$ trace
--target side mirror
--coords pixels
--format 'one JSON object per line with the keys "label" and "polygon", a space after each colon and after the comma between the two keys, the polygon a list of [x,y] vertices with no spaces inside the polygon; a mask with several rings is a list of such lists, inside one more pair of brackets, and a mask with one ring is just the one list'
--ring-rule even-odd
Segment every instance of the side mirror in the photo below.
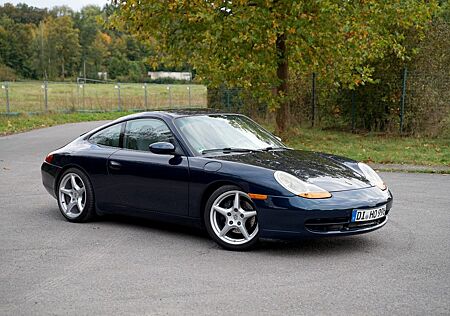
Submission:
{"label": "side mirror", "polygon": [[157,143],[150,144],[149,147],[150,152],[151,152],[155,154],[164,154],[168,155],[176,153],[175,152],[175,147],[172,143],[166,142],[155,142]]}

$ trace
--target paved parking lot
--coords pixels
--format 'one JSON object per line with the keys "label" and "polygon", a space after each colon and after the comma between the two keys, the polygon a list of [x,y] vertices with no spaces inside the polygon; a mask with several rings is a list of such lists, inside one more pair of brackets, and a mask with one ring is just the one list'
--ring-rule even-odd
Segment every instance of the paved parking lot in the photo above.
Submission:
{"label": "paved parking lot", "polygon": [[154,222],[119,218],[108,218],[89,224],[73,224],[66,222],[60,214],[55,200],[41,186],[40,165],[47,153],[101,123],[92,122],[53,127],[0,138],[0,315],[19,314],[146,314],[150,315],[217,314],[223,315],[340,314],[377,315],[384,314],[423,315],[450,314],[450,175],[383,173],[383,177],[393,191],[395,199],[389,223],[382,229],[370,234],[336,239],[305,240],[297,242],[264,241],[254,252],[236,253],[222,250],[202,232]]}

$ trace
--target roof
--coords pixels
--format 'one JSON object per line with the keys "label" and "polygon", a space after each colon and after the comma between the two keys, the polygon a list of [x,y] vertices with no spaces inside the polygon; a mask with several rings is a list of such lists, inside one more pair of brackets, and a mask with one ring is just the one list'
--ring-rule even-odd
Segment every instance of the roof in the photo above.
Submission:
{"label": "roof", "polygon": [[186,116],[204,115],[215,114],[230,114],[216,109],[206,108],[205,109],[179,110],[170,110],[156,111],[144,112],[140,112],[122,117],[121,119],[137,118],[141,118],[151,116],[170,118],[174,118]]}

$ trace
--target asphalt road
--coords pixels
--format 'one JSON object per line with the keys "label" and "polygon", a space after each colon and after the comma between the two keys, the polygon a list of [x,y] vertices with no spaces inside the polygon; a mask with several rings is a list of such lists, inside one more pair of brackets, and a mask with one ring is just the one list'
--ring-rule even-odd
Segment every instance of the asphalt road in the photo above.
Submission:
{"label": "asphalt road", "polygon": [[294,314],[424,315],[450,314],[450,176],[442,175],[387,173],[381,174],[394,192],[395,199],[389,223],[378,231],[365,235],[335,239],[307,240],[296,242],[263,242],[255,251],[242,253],[221,250],[201,232],[148,221],[113,218],[86,224],[70,224],[60,215],[56,202],[41,185],[40,165],[46,154],[100,123],[92,122],[53,127],[0,138],[0,314],[76,314],[137,314],[158,315],[225,314],[229,315]]}

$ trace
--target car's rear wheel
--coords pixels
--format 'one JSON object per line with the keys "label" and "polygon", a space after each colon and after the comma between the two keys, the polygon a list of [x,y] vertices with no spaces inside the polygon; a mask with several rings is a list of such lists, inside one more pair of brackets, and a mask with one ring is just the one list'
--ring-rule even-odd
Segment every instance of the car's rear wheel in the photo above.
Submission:
{"label": "car's rear wheel", "polygon": [[211,195],[206,204],[204,219],[206,228],[210,236],[222,247],[229,250],[246,250],[252,248],[258,242],[259,232],[256,209],[250,197],[238,187],[228,185],[218,189]]}
{"label": "car's rear wheel", "polygon": [[81,170],[74,168],[70,168],[64,172],[59,181],[57,195],[59,208],[63,216],[70,222],[86,222],[90,220],[95,216],[94,195],[92,186],[88,178]]}

